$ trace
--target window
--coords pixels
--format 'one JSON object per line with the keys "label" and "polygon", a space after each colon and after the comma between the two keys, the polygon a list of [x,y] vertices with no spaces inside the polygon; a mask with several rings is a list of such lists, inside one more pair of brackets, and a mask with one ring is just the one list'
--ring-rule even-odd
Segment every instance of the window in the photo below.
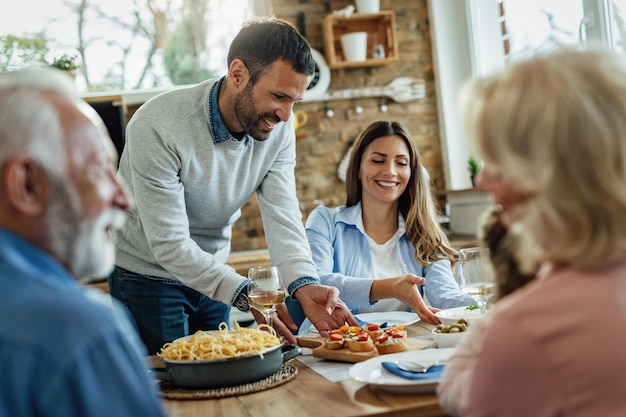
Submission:
{"label": "window", "polygon": [[243,22],[254,15],[254,5],[263,6],[263,2],[245,0],[19,0],[9,9],[0,14],[0,71],[35,64],[48,64],[63,55],[76,58],[79,68],[76,74],[76,85],[82,92],[141,89],[193,83],[225,73],[227,48]]}
{"label": "window", "polygon": [[484,75],[504,67],[509,60],[521,59],[537,51],[547,50],[563,45],[579,44],[584,45],[600,44],[609,46],[620,53],[626,51],[626,0],[450,0],[445,2],[440,0],[428,0],[432,36],[441,135],[446,165],[445,178],[447,188],[453,190],[469,188],[471,184],[467,168],[471,152],[463,131],[458,106],[458,93],[463,83],[471,77]]}
{"label": "window", "polygon": [[625,51],[626,33],[626,0],[574,0],[570,1],[556,0],[499,0],[503,16],[502,23],[505,27],[505,42],[510,42],[510,58],[515,59],[530,55],[536,51],[541,51],[564,45],[583,45],[597,43],[611,46],[615,50],[621,53]]}
{"label": "window", "polygon": [[508,61],[526,57],[537,51],[545,51],[566,45],[574,45],[579,43],[581,27],[584,15],[582,2],[578,1],[548,0],[500,0],[500,9],[502,16],[501,23],[505,45],[505,55]]}

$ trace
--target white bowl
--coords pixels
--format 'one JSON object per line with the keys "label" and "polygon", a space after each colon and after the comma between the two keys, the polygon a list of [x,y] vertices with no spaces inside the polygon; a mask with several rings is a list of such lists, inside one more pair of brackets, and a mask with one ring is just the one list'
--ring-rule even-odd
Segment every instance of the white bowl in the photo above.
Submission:
{"label": "white bowl", "polygon": [[467,307],[456,307],[458,308],[453,308],[439,311],[434,315],[439,318],[440,322],[445,325],[450,325],[458,322],[458,320],[462,318],[466,320],[469,325],[481,318],[482,314],[479,309],[468,310]]}
{"label": "white bowl", "polygon": [[467,335],[468,331],[467,329],[465,332],[449,333],[444,333],[436,332],[436,329],[433,329],[432,332],[433,338],[438,348],[449,348],[454,347]]}

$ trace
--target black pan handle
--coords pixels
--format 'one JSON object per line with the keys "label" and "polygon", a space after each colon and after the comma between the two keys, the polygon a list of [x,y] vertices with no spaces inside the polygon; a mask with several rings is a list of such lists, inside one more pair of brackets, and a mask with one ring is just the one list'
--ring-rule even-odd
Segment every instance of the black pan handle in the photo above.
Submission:
{"label": "black pan handle", "polygon": [[288,344],[286,344],[282,347],[283,359],[283,363],[284,363],[302,354],[302,350],[300,346]]}
{"label": "black pan handle", "polygon": [[153,367],[148,370],[148,374],[156,379],[158,379],[169,382],[173,382],[173,378],[170,372],[169,373],[166,367]]}

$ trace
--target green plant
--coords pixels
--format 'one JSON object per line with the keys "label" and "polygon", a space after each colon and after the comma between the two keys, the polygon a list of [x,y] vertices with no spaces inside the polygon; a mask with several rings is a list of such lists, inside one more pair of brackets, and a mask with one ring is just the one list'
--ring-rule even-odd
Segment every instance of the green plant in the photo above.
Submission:
{"label": "green plant", "polygon": [[482,167],[482,161],[476,157],[472,155],[470,155],[468,159],[468,170],[470,174],[470,178],[473,187],[477,186],[475,182],[477,173],[479,172]]}
{"label": "green plant", "polygon": [[482,161],[476,157],[472,155],[470,155],[468,159],[468,169],[469,171],[472,176],[478,173],[482,167]]}
{"label": "green plant", "polygon": [[75,71],[79,66],[76,61],[77,57],[75,56],[71,56],[64,54],[59,57],[54,58],[52,62],[48,64],[55,68],[66,71]]}
{"label": "green plant", "polygon": [[45,57],[48,53],[48,47],[45,39],[37,38],[20,37],[12,35],[0,36],[0,73],[14,70],[19,68],[31,66],[40,66],[46,63]]}

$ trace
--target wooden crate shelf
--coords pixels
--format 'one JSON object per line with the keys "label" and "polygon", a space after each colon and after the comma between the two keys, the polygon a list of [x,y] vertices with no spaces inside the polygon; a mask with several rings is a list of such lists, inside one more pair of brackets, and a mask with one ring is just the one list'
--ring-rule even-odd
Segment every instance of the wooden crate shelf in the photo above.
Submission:
{"label": "wooden crate shelf", "polygon": [[[334,68],[357,67],[384,65],[398,60],[398,47],[394,31],[395,25],[395,15],[393,11],[382,11],[378,13],[354,13],[349,17],[331,14],[326,16],[323,22],[323,32],[325,56],[329,67]],[[367,57],[365,61],[346,61],[340,40],[341,35],[362,30],[368,34],[367,45]],[[377,42],[383,45],[385,52],[385,58],[372,58],[372,51],[375,41],[377,37]]]}

